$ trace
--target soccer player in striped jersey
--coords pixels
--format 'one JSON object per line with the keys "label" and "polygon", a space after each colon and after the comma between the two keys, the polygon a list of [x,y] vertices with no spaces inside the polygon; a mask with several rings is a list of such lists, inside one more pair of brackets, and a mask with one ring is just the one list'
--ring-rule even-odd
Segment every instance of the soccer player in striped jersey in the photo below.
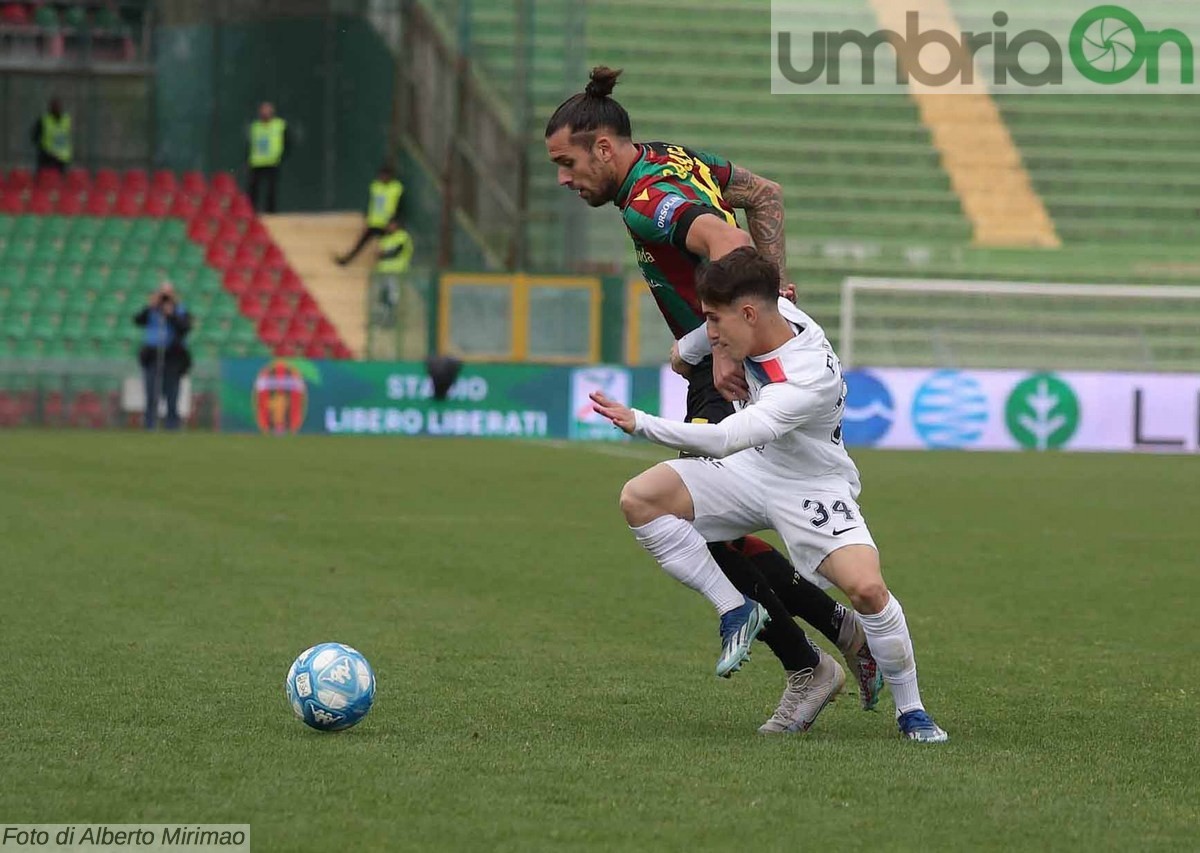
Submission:
{"label": "soccer player in striped jersey", "polygon": [[[621,503],[630,525],[687,524],[696,534],[717,540],[768,527],[780,533],[799,572],[820,583],[837,585],[851,599],[895,700],[897,725],[903,738],[925,743],[942,743],[949,738],[925,710],[918,686],[916,661],[904,611],[885,584],[880,567],[879,554],[857,500],[860,490],[859,473],[841,438],[846,388],[838,359],[819,324],[778,293],[778,269],[752,247],[737,248],[711,263],[702,271],[699,290],[713,347],[746,365],[751,404],[717,424],[675,423],[632,409],[597,392],[591,394],[596,410],[623,430],[698,456],[660,463],[626,484]],[[803,702],[810,723],[838,689],[836,677],[811,689]],[[703,560],[683,554],[680,567],[695,570]]]}
{"label": "soccer player in striped jersey", "polygon": [[[746,399],[749,390],[740,364],[711,351],[696,290],[696,273],[701,264],[753,243],[782,270],[784,258],[783,209],[779,186],[716,156],[665,143],[633,143],[629,115],[610,95],[620,72],[598,66],[586,88],[560,105],[548,122],[545,134],[549,157],[558,167],[558,181],[595,208],[612,203],[622,212],[642,273],[677,341],[672,353],[672,366],[688,379],[687,421],[717,423],[735,411],[730,399]],[[776,712],[759,731],[770,733],[805,731],[815,717],[813,697],[843,676],[839,665],[810,642],[792,616],[803,618],[837,645],[858,681],[862,707],[874,708],[882,683],[859,620],[791,566],[784,557],[760,539],[748,536],[732,542],[706,544],[692,526],[681,519],[664,517],[633,528],[635,535],[674,578],[704,594],[720,614],[722,647],[716,673],[727,676],[738,668],[758,632],[787,671],[787,685]],[[744,209],[750,233],[738,229],[733,209]],[[708,550],[712,558],[696,561],[696,554]],[[781,288],[794,295],[794,289],[780,281]]]}

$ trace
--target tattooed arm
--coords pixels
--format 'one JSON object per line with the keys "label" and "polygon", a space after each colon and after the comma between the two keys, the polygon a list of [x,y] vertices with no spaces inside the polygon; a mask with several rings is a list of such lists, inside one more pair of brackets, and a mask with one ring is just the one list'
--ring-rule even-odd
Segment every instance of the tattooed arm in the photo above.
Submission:
{"label": "tattooed arm", "polygon": [[781,187],[776,183],[735,165],[728,184],[723,192],[724,198],[734,207],[744,209],[750,234],[758,250],[777,265],[781,274],[781,286],[786,283],[786,268],[783,197]]}

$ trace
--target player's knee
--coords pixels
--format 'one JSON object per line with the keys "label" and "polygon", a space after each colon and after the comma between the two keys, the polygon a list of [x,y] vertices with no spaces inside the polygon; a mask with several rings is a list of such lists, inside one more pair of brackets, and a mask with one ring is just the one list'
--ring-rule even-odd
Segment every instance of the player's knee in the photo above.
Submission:
{"label": "player's knee", "polygon": [[886,607],[889,595],[886,585],[882,578],[870,578],[850,585],[844,591],[849,598],[854,609],[858,612],[868,614],[879,613]]}
{"label": "player's knee", "polygon": [[627,482],[622,489],[619,498],[619,505],[622,513],[630,526],[639,526],[647,523],[657,516],[654,510],[652,497],[640,482],[638,477]]}

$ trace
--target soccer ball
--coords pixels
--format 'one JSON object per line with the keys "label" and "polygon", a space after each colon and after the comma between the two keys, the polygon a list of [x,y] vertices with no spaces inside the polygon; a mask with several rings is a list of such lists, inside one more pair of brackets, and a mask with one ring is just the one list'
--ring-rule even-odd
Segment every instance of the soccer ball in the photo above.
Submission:
{"label": "soccer ball", "polygon": [[333,641],[311,647],[300,654],[289,669],[285,682],[287,698],[296,716],[310,727],[327,732],[348,729],[362,720],[373,705],[376,684],[373,670],[361,653],[349,646]]}

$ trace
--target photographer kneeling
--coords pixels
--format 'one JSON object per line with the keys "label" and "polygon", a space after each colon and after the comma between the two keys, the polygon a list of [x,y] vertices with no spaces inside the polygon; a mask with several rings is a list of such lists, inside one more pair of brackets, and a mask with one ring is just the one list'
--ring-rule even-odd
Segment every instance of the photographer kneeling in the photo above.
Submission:
{"label": "photographer kneeling", "polygon": [[179,429],[178,401],[181,379],[191,367],[191,356],[184,343],[192,324],[191,316],[179,301],[171,284],[165,283],[151,295],[146,306],[134,316],[134,324],[145,328],[143,343],[139,352],[139,362],[143,370],[146,404],[144,421],[146,429],[154,429],[158,419],[159,400],[165,395],[167,412],[164,425],[167,430]]}

